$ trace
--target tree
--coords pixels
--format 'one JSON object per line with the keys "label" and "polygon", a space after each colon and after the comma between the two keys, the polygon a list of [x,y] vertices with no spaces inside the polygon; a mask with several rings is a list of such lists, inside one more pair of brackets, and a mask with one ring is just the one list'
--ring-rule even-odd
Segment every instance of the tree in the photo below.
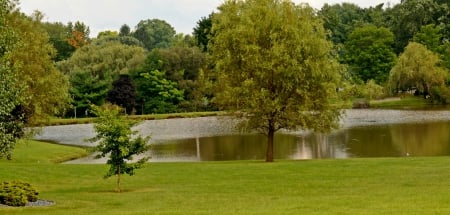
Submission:
{"label": "tree", "polygon": [[127,74],[131,70],[137,69],[145,60],[145,51],[142,47],[125,45],[121,43],[117,39],[118,37],[112,39],[109,37],[102,37],[102,38],[94,40],[89,44],[79,49],[68,59],[58,63],[58,67],[63,73],[68,75],[72,85],[71,92],[74,98],[74,104],[78,111],[83,111],[88,107],[90,103],[98,105],[105,100],[107,92],[111,89],[113,81],[121,74]]}
{"label": "tree", "polygon": [[275,132],[281,129],[295,129],[299,128],[326,131],[336,127],[340,114],[339,110],[329,103],[329,98],[334,95],[338,78],[337,63],[331,57],[332,44],[326,40],[326,34],[321,21],[316,15],[312,8],[304,4],[296,5],[289,1],[283,0],[237,0],[225,2],[218,8],[219,12],[213,17],[213,24],[212,31],[214,35],[209,47],[214,61],[217,78],[218,91],[216,95],[216,102],[224,109],[232,111],[242,118],[250,129],[255,129],[267,135],[268,139],[266,158],[267,162],[273,162],[273,141]]}
{"label": "tree", "polygon": [[45,23],[41,23],[42,27],[46,30],[49,36],[49,41],[53,46],[56,50],[56,54],[53,58],[54,61],[58,62],[69,58],[76,49],[72,46],[69,44],[68,39],[68,26],[67,26],[60,22],[51,23],[49,22],[43,22]]}
{"label": "tree", "polygon": [[122,25],[120,29],[119,36],[123,37],[124,36],[130,36],[131,29],[130,28],[128,25],[124,24],[125,25]]}
{"label": "tree", "polygon": [[434,0],[404,0],[399,4],[395,5],[392,9],[387,10],[386,15],[386,22],[395,36],[395,49],[396,53],[401,53],[406,46],[416,33],[420,31],[421,27],[425,25],[434,24],[439,26],[443,26],[447,29],[450,29],[448,13],[449,15],[449,9],[447,5],[441,4]]}
{"label": "tree", "polygon": [[151,50],[155,48],[166,48],[170,47],[176,33],[173,27],[164,20],[154,19],[148,19],[146,20],[141,20],[136,27],[136,30],[131,34],[136,38],[144,44],[144,46],[147,50]]}
{"label": "tree", "polygon": [[124,108],[127,114],[131,114],[136,103],[136,92],[135,87],[130,76],[127,74],[124,74],[120,75],[118,80],[114,81],[112,85],[113,85],[112,89],[108,92],[106,99],[106,101],[107,101],[120,106]]}
{"label": "tree", "polygon": [[212,24],[212,18],[214,14],[215,13],[211,13],[208,17],[202,17],[197,23],[196,27],[194,27],[193,32],[193,36],[195,37],[197,44],[203,51],[203,52],[207,52],[208,48],[208,44],[210,39],[212,36],[211,32]]}
{"label": "tree", "polygon": [[369,80],[374,80],[379,84],[386,82],[388,78],[390,69],[395,65],[396,55],[393,49],[394,35],[389,29],[382,27],[379,28],[369,24],[368,26],[357,28],[350,34],[348,39],[345,43],[344,50],[344,62],[348,64],[350,72],[356,79],[361,80],[365,83]]}
{"label": "tree", "polygon": [[391,69],[389,81],[390,85],[394,90],[398,90],[416,88],[421,92],[423,92],[424,98],[429,94],[432,87],[439,87],[444,85],[448,77],[448,71],[439,66],[440,60],[438,55],[429,50],[423,45],[413,42],[411,42],[405,49],[404,53],[401,54],[396,65]]}
{"label": "tree", "polygon": [[[164,71],[167,79],[176,82],[179,88],[184,91],[185,102],[189,102],[193,97],[192,93],[193,93],[195,87],[195,83],[194,83],[198,76],[199,70],[207,64],[207,58],[206,53],[202,52],[198,47],[192,47],[174,46],[166,49],[156,49],[149,53],[147,60],[147,71],[155,70]],[[191,105],[186,103],[185,106],[189,106]]]}
{"label": "tree", "polygon": [[324,21],[324,25],[325,29],[332,31],[329,36],[332,41],[336,44],[343,44],[347,40],[348,36],[353,30],[354,28],[359,27],[364,23],[364,10],[359,7],[358,5],[350,3],[344,3],[340,4],[335,4],[333,5],[325,4],[318,13],[320,17],[322,17]]}
{"label": "tree", "polygon": [[166,79],[164,72],[156,70],[146,70],[146,67],[144,65],[143,69],[134,71],[132,73],[133,79],[136,84],[138,101],[142,104],[141,109],[142,114],[149,113],[167,113],[176,111],[176,106],[179,102],[183,100],[183,91],[178,89],[177,83]]}
{"label": "tree", "polygon": [[146,145],[150,137],[143,138],[140,135],[133,139],[132,138],[137,132],[131,130],[131,127],[137,123],[131,120],[128,120],[121,115],[119,106],[105,105],[101,107],[93,107],[94,112],[98,117],[97,123],[93,126],[97,134],[91,141],[95,142],[99,141],[97,147],[96,145],[95,150],[101,153],[95,157],[100,158],[110,156],[107,162],[110,166],[109,170],[105,176],[105,178],[117,175],[117,188],[118,192],[121,192],[121,174],[135,175],[135,170],[141,168],[148,161],[149,157],[144,157],[133,163],[126,163],[129,161],[133,161],[133,156],[141,154],[147,151],[150,145]]}
{"label": "tree", "polygon": [[112,77],[105,77],[101,78],[97,75],[94,75],[88,71],[75,71],[70,74],[70,82],[71,84],[70,93],[73,98],[74,116],[80,116],[80,114],[85,115],[89,115],[88,110],[91,105],[95,105],[99,106],[104,104],[108,91],[109,91]]}
{"label": "tree", "polygon": [[20,80],[17,72],[19,68],[12,65],[12,61],[10,57],[10,53],[18,44],[18,39],[15,35],[14,29],[12,27],[7,21],[7,17],[11,12],[14,7],[13,3],[8,0],[0,0],[0,97],[2,100],[0,103],[0,159],[5,157],[10,159],[18,136],[14,132],[18,130],[21,131],[23,125],[20,120],[18,121],[14,120],[13,110],[22,102],[21,91],[23,90],[24,86],[20,84]]}
{"label": "tree", "polygon": [[11,58],[15,64],[20,65],[19,75],[22,83],[27,86],[23,93],[23,97],[26,98],[22,103],[23,108],[29,112],[28,115],[27,123],[35,125],[47,120],[52,116],[58,115],[62,115],[68,107],[71,99],[69,93],[69,81],[55,66],[53,60],[55,54],[55,50],[49,41],[49,38],[40,20],[42,16],[37,12],[32,15],[32,17],[28,17],[18,11],[11,13],[8,17],[8,22],[16,29],[16,34],[20,39],[20,44],[11,51]]}
{"label": "tree", "polygon": [[90,30],[88,26],[87,26],[83,23],[79,21],[78,21],[73,24],[70,22],[68,23],[68,27],[70,34],[69,38],[68,39],[69,44],[75,48],[76,49],[83,47],[83,46],[88,44],[90,39],[89,38]]}

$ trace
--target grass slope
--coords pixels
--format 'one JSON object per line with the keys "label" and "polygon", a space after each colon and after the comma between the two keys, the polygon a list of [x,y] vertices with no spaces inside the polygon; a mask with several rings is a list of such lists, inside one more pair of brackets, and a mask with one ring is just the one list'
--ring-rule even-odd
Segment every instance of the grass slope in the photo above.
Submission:
{"label": "grass slope", "polygon": [[424,157],[422,158],[394,158],[292,161],[281,161],[273,163],[266,163],[255,161],[188,163],[152,163],[147,167],[137,171],[136,175],[123,178],[124,193],[114,193],[115,178],[105,179],[101,178],[108,168],[104,165],[74,165],[54,164],[47,162],[0,162],[0,180],[22,180],[32,183],[40,190],[40,198],[56,201],[55,205],[48,207],[24,208],[0,208],[0,214],[160,214],[450,214],[450,157]]}

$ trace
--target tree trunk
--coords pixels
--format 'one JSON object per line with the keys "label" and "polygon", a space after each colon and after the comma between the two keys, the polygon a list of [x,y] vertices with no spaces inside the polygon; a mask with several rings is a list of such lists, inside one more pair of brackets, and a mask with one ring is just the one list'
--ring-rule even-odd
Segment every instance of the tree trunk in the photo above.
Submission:
{"label": "tree trunk", "polygon": [[273,151],[274,145],[274,138],[275,128],[274,130],[273,126],[269,126],[269,129],[267,137],[268,137],[267,151],[266,154],[266,162],[273,162],[274,160],[273,155],[274,149]]}
{"label": "tree trunk", "polygon": [[121,191],[120,183],[121,175],[121,167],[119,164],[118,168],[118,172],[117,183],[117,187],[119,194]]}

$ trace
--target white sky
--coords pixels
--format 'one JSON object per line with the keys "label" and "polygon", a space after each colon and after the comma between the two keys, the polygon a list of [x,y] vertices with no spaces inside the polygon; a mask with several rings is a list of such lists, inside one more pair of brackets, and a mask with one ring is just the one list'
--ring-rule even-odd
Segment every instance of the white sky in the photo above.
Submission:
{"label": "white sky", "polygon": [[[152,19],[159,19],[164,20],[174,27],[177,33],[191,34],[198,20],[202,17],[206,17],[218,7],[225,0],[20,0],[20,7],[22,12],[29,15],[35,10],[39,10],[45,14],[45,21],[54,22],[58,21],[66,24],[70,21],[74,22],[79,21],[83,22],[90,27],[91,37],[96,37],[99,31],[109,30],[118,31],[123,24],[127,24],[133,29],[141,20]],[[293,0],[297,3],[302,2],[306,2],[316,9],[320,9],[325,3],[332,4],[344,2],[349,2],[357,4],[362,7],[368,7],[377,5],[383,3],[398,4],[401,0],[301,0]]]}

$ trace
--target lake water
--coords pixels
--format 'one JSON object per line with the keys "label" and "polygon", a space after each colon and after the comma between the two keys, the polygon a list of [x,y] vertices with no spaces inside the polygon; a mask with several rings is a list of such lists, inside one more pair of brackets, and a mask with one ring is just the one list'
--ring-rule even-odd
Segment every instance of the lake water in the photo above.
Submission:
{"label": "lake water", "polygon": [[[366,157],[392,157],[415,156],[439,156],[450,155],[450,122],[428,122],[424,123],[414,123],[387,125],[379,125],[355,127],[340,130],[327,134],[312,133],[296,136],[297,135],[280,134],[276,135],[274,150],[275,159],[291,159],[295,160],[306,159],[318,159]],[[228,135],[226,136],[204,137],[166,141],[154,144],[151,152],[152,162],[175,161],[215,161],[238,160],[264,160],[266,148],[266,137],[262,135]]]}

